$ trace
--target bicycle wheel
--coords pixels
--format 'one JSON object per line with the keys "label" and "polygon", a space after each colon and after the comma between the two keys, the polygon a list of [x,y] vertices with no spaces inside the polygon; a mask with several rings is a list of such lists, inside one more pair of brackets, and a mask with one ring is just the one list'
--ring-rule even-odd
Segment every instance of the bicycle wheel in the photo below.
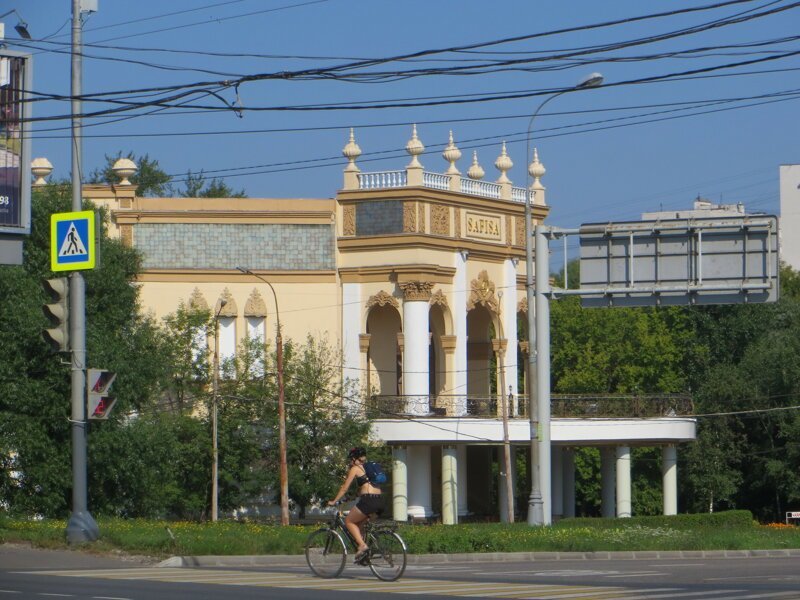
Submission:
{"label": "bicycle wheel", "polygon": [[330,529],[320,529],[310,534],[305,547],[305,554],[308,565],[314,574],[323,578],[335,578],[339,576],[344,568],[347,554],[345,544],[338,532]]}
{"label": "bicycle wheel", "polygon": [[407,549],[405,543],[397,533],[387,530],[370,532],[368,537],[369,551],[369,568],[375,576],[384,581],[395,581],[402,576],[406,567],[407,557]]}

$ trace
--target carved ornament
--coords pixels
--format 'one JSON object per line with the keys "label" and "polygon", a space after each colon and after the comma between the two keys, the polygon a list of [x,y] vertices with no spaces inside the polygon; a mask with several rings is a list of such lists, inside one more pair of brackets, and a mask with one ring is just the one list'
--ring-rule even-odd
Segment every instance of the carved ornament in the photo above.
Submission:
{"label": "carved ornament", "polygon": [[442,290],[438,289],[435,293],[432,294],[430,301],[430,306],[436,305],[440,305],[447,310],[449,308],[448,304],[447,299]]}
{"label": "carved ornament", "polygon": [[443,205],[433,204],[431,207],[431,234],[435,235],[448,236],[450,235],[450,212],[448,207]]}
{"label": "carved ornament", "polygon": [[245,317],[263,318],[267,318],[267,310],[265,302],[257,289],[254,288],[247,300],[245,305],[244,314]]}
{"label": "carved ornament", "polygon": [[431,301],[433,282],[425,281],[410,281],[401,283],[399,285],[403,292],[405,301]]}
{"label": "carved ornament", "polygon": [[467,309],[471,310],[480,304],[484,306],[492,312],[499,314],[499,305],[498,300],[495,294],[495,284],[489,278],[487,271],[483,270],[479,274],[477,279],[472,280],[470,297],[467,303]]}
{"label": "carved ornament", "polygon": [[407,201],[403,203],[403,233],[413,233],[417,231],[416,201]]}
{"label": "carved ornament", "polygon": [[343,208],[343,236],[354,236],[356,232],[355,229],[355,205],[345,205]]}
{"label": "carved ornament", "polygon": [[517,312],[519,313],[523,313],[527,314],[528,310],[528,304],[527,297],[524,297],[518,302],[517,307]]}
{"label": "carved ornament", "polygon": [[371,308],[375,306],[384,306],[388,305],[393,307],[399,309],[399,303],[397,299],[383,290],[382,290],[369,298],[366,304],[367,308]]}
{"label": "carved ornament", "polygon": [[[225,288],[217,301],[214,311],[214,314],[220,317],[236,317],[238,313],[238,307],[231,293],[228,288]],[[224,300],[224,306],[222,305]]]}
{"label": "carved ornament", "polygon": [[199,288],[195,287],[190,297],[189,302],[189,308],[195,311],[202,312],[208,312],[209,308],[208,304]]}

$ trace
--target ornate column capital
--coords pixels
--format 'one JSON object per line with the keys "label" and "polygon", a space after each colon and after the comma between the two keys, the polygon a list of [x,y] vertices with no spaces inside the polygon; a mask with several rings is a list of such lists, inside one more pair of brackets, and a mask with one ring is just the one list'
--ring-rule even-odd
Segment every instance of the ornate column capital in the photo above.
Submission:
{"label": "ornate column capital", "polygon": [[359,334],[359,344],[360,352],[363,354],[367,353],[369,349],[371,334]]}
{"label": "ornate column capital", "polygon": [[427,281],[410,281],[400,283],[399,286],[403,292],[405,301],[421,301],[430,302],[432,295],[432,290],[434,283]]}

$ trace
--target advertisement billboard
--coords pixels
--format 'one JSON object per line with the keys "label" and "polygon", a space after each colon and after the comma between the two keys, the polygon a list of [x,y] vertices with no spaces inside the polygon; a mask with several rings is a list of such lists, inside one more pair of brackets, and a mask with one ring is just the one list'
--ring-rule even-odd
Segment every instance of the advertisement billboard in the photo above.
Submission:
{"label": "advertisement billboard", "polygon": [[31,59],[30,55],[0,49],[0,233],[28,234],[30,229],[30,145],[29,126],[30,110],[27,96],[31,81]]}

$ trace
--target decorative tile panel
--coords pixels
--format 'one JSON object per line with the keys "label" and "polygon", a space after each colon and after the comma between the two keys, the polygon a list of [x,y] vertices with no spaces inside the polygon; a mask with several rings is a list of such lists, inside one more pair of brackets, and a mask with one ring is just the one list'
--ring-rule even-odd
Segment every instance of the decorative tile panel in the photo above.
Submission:
{"label": "decorative tile panel", "polygon": [[302,224],[272,224],[144,223],[135,226],[134,245],[143,255],[143,268],[148,269],[234,269],[239,265],[256,270],[329,270],[334,268],[334,241],[332,228],[328,225]]}

